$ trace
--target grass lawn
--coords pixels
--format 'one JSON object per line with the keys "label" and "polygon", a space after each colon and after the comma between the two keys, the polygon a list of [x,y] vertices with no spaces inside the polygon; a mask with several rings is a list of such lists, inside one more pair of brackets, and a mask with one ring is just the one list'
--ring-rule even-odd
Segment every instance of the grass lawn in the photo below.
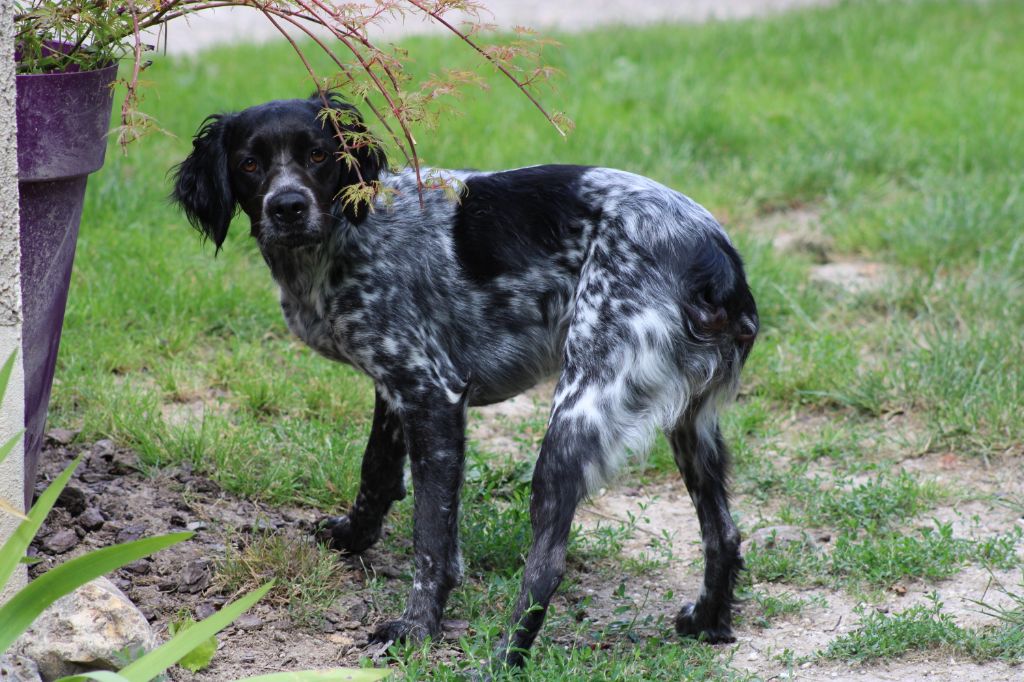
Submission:
{"label": "grass lawn", "polygon": [[[547,162],[601,164],[648,175],[702,202],[724,223],[745,257],[764,330],[746,369],[742,396],[725,421],[736,459],[737,516],[745,534],[776,525],[828,530],[832,539],[821,553],[766,542],[749,552],[741,635],[756,639],[778,619],[797,618],[825,594],[875,605],[897,583],[928,589],[972,566],[1020,573],[1021,524],[971,534],[939,511],[999,496],[1004,508],[1023,510],[1024,397],[1024,6],[1013,0],[982,2],[853,2],[756,21],[598,31],[561,37],[564,46],[547,57],[566,73],[545,100],[575,119],[578,130],[564,142],[511,87],[493,77],[490,92],[469,95],[439,130],[419,132],[420,154],[430,165],[494,169]],[[115,438],[157,467],[187,461],[239,496],[338,511],[353,498],[372,405],[372,385],[347,367],[323,361],[288,334],[277,307],[276,291],[241,218],[217,258],[167,203],[168,170],[188,153],[191,135],[207,114],[310,92],[302,67],[285,46],[218,48],[194,58],[158,61],[149,71],[145,110],[174,136],[150,136],[123,155],[111,148],[105,168],[90,180],[51,411],[51,424],[81,429],[80,441]],[[442,679],[488,649],[515,591],[528,536],[526,475],[533,458],[494,457],[485,441],[472,444],[463,528],[469,579],[453,596],[449,616],[472,624],[459,654],[445,663],[414,649],[398,652],[398,664],[410,679]],[[556,608],[530,665],[541,679],[691,679],[755,677],[729,649],[677,643],[666,622],[641,623],[627,607],[615,626],[596,626]],[[898,658],[918,648],[987,661],[1024,658],[1020,602],[991,629],[956,624],[938,603],[884,616],[868,609],[857,627],[805,659],[778,653],[779,666]],[[622,564],[623,547],[638,531],[629,524],[577,533],[572,564],[611,583],[668,570],[671,549]],[[407,43],[422,74],[473,57],[447,40],[420,38]],[[623,486],[658,486],[678,476],[662,442],[647,460],[624,474]],[[409,553],[409,500],[395,511],[385,549]],[[824,279],[838,263],[872,274],[854,290]],[[543,426],[529,420],[517,425],[523,453],[531,454]],[[940,461],[961,467],[951,477],[905,463]],[[1004,487],[974,484],[988,467],[1002,472]],[[562,591],[568,604],[585,593],[572,577]],[[679,595],[657,607],[666,617],[678,607]],[[698,575],[697,567],[672,563],[672,572]],[[384,613],[396,614],[400,603],[384,597]]]}

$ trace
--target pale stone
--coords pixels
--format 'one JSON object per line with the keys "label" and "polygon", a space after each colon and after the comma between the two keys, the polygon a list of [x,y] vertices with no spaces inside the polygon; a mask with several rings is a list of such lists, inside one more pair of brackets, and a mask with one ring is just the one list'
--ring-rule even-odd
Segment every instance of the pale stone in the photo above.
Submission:
{"label": "pale stone", "polygon": [[768,549],[790,543],[797,543],[810,545],[810,538],[804,530],[795,526],[779,525],[760,528],[752,533],[743,543],[743,552],[747,551],[751,545],[756,545],[762,549]]}
{"label": "pale stone", "polygon": [[41,680],[36,664],[30,659],[22,656],[8,655],[0,655],[0,682],[40,682]]}
{"label": "pale stone", "polygon": [[115,671],[144,652],[154,649],[158,642],[146,619],[125,594],[105,578],[98,578],[57,601],[41,615],[13,646],[12,650],[34,660],[38,665],[42,680],[48,681],[87,670],[106,669]]}

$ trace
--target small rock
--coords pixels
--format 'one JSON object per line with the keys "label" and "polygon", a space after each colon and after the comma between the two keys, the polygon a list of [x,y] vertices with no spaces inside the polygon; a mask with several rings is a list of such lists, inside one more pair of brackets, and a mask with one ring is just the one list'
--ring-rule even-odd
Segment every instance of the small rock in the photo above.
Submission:
{"label": "small rock", "polygon": [[48,430],[45,435],[48,441],[60,445],[67,445],[71,443],[80,432],[79,430],[74,430],[59,428]]}
{"label": "small rock", "polygon": [[156,645],[155,635],[144,617],[125,595],[105,578],[98,578],[57,601],[35,620],[32,625],[12,646],[11,651],[28,657],[35,661],[43,679],[50,680],[91,670],[106,669],[117,669],[123,665],[121,656],[124,651],[152,650]]}
{"label": "small rock", "polygon": [[86,494],[81,489],[74,485],[67,485],[60,494],[55,504],[55,506],[65,509],[74,516],[81,514],[86,508]]}
{"label": "small rock", "polygon": [[207,524],[203,522],[199,521],[188,522],[186,528],[190,531],[198,531],[207,529]]}
{"label": "small rock", "polygon": [[744,553],[749,549],[750,545],[754,544],[763,549],[776,547],[791,543],[810,544],[806,532],[802,529],[795,526],[780,525],[763,527],[753,532],[743,543],[743,549]]}
{"label": "small rock", "polygon": [[238,659],[240,663],[251,664],[255,662],[256,658],[255,654],[249,653],[245,653],[240,655]]}
{"label": "small rock", "polygon": [[211,579],[210,569],[205,561],[201,560],[197,560],[188,564],[178,580],[177,587],[178,591],[186,593],[195,594],[203,591],[210,585]]}
{"label": "small rock", "polygon": [[41,682],[38,668],[32,660],[26,657],[13,655],[0,655],[0,681],[7,682]]}
{"label": "small rock", "polygon": [[468,632],[469,626],[469,622],[465,620],[446,620],[442,622],[442,634],[445,639],[456,640],[463,636]]}
{"label": "small rock", "polygon": [[147,559],[143,558],[130,563],[124,566],[124,570],[137,575],[144,575],[150,573],[151,569],[151,562]]}
{"label": "small rock", "polygon": [[234,621],[234,626],[240,629],[247,630],[252,630],[261,627],[263,624],[263,620],[255,614],[245,613]]}
{"label": "small rock", "polygon": [[139,464],[137,455],[133,452],[125,450],[116,450],[111,457],[111,466],[113,471],[117,473],[129,473],[139,470]]}
{"label": "small rock", "polygon": [[217,610],[216,606],[210,602],[202,602],[195,607],[194,613],[197,620],[202,620],[214,614]]}
{"label": "small rock", "polygon": [[100,483],[111,480],[112,476],[100,472],[92,471],[85,471],[80,477],[82,481],[93,486],[93,492],[97,493],[102,492],[102,485],[98,490],[95,486]]}
{"label": "small rock", "polygon": [[134,541],[139,539],[147,532],[147,528],[145,525],[137,524],[133,524],[120,529],[116,536],[116,542],[119,544]]}
{"label": "small rock", "polygon": [[44,539],[41,545],[44,551],[50,554],[61,554],[73,548],[79,543],[80,539],[76,533],[71,529],[66,528],[57,531]]}
{"label": "small rock", "polygon": [[361,597],[355,596],[350,596],[342,598],[335,602],[327,612],[326,617],[333,622],[338,623],[347,620],[352,620],[361,621],[368,615],[368,608],[366,603]]}
{"label": "small rock", "polygon": [[105,520],[100,510],[94,507],[91,507],[84,510],[78,517],[78,524],[87,531],[95,531],[101,528],[104,524]]}
{"label": "small rock", "polygon": [[266,533],[274,530],[276,526],[263,518],[259,518],[254,522],[250,523],[246,523],[240,526],[239,530],[244,533]]}
{"label": "small rock", "polygon": [[320,632],[329,634],[335,632],[337,626],[329,620],[325,620],[320,624],[319,628],[318,628]]}

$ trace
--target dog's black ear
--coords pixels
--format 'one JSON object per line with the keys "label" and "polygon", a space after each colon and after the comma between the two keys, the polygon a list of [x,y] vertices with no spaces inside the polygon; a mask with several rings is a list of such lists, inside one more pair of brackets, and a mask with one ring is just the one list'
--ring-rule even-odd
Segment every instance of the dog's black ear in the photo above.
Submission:
{"label": "dog's black ear", "polygon": [[203,122],[193,141],[193,149],[190,155],[175,168],[175,183],[171,199],[180,205],[191,224],[207,238],[212,239],[218,251],[225,240],[231,220],[235,212],[236,204],[229,182],[226,131],[234,115],[212,115]]}
{"label": "dog's black ear", "polygon": [[[368,208],[365,199],[354,203],[344,201],[343,193],[347,187],[361,183],[372,185],[387,167],[387,158],[380,143],[367,128],[357,108],[341,99],[336,93],[327,93],[326,100],[344,136],[344,143],[339,145],[342,156],[342,167],[338,190],[345,216],[353,223],[359,223],[365,218]],[[311,99],[322,107],[324,100],[316,93]],[[331,121],[324,121],[324,125],[333,125]]]}

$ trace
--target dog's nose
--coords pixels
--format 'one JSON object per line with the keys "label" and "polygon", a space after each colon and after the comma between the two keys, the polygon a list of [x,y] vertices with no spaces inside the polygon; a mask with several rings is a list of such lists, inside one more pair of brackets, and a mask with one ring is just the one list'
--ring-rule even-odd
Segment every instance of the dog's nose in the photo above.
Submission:
{"label": "dog's nose", "polygon": [[284,191],[273,197],[269,203],[268,209],[275,220],[285,223],[295,223],[306,218],[310,208],[309,199],[302,193],[294,191]]}

